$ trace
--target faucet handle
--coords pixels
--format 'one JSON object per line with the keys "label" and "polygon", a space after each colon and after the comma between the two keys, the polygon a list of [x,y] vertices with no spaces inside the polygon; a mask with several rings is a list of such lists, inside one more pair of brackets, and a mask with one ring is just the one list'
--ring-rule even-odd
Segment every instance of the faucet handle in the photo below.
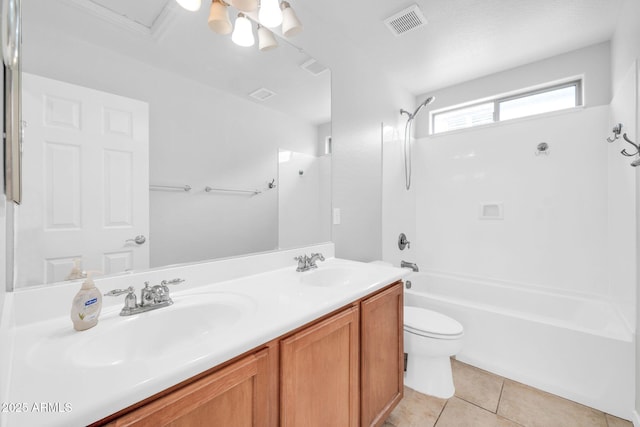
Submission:
{"label": "faucet handle", "polygon": [[410,244],[411,242],[409,241],[404,233],[400,233],[398,240],[398,246],[400,250],[404,250],[406,248],[405,247],[410,249]]}
{"label": "faucet handle", "polygon": [[299,255],[301,256],[294,257],[294,260],[298,261],[298,266],[296,270],[297,271],[299,272],[304,271],[308,268],[308,257],[305,255]]}
{"label": "faucet handle", "polygon": [[122,295],[126,293],[130,294],[134,294],[135,292],[134,288],[131,286],[126,289],[115,289],[108,292],[103,295],[106,296],[117,296]]}
{"label": "faucet handle", "polygon": [[112,290],[104,294],[106,296],[118,296],[126,293],[125,301],[125,305],[121,313],[126,313],[133,309],[135,309],[137,305],[137,298],[135,294],[135,289],[131,286],[126,289],[118,289]]}
{"label": "faucet handle", "polygon": [[325,260],[324,256],[320,253],[312,253],[308,260],[308,267],[313,268],[317,268],[316,262],[317,260],[324,261],[326,261]]}
{"label": "faucet handle", "polygon": [[176,279],[168,280],[163,280],[161,281],[161,285],[165,286],[168,285],[172,285],[181,283],[185,281],[185,279],[179,278],[174,278]]}

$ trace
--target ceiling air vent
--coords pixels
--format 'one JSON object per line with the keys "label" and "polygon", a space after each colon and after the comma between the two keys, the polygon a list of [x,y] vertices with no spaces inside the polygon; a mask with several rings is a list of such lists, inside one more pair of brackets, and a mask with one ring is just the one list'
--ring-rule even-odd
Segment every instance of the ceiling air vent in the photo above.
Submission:
{"label": "ceiling air vent", "polygon": [[328,70],[328,68],[316,60],[312,58],[300,65],[301,68],[305,70],[311,74],[315,76],[317,76]]}
{"label": "ceiling air vent", "polygon": [[396,37],[426,25],[427,21],[417,4],[415,4],[388,18],[384,21],[387,26]]}
{"label": "ceiling air vent", "polygon": [[249,94],[251,97],[259,101],[264,101],[274,96],[275,96],[275,92],[269,90],[265,88],[261,88]]}

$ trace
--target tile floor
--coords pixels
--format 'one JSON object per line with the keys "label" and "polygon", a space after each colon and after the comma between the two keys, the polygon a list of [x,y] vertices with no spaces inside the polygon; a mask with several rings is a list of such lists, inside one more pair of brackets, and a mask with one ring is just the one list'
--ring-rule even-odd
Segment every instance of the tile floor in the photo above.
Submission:
{"label": "tile floor", "polygon": [[496,375],[452,359],[454,382],[456,389],[455,396],[449,399],[442,399],[424,395],[406,387],[403,399],[383,425],[383,427],[554,427],[633,427],[632,423],[599,411]]}

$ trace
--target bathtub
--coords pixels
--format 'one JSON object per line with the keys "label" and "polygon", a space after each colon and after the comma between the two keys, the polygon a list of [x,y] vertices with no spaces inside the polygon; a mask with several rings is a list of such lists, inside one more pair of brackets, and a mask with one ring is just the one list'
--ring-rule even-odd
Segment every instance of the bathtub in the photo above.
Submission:
{"label": "bathtub", "polygon": [[458,354],[457,359],[486,370],[626,419],[631,419],[634,405],[634,349],[633,334],[614,305],[602,299],[575,294],[564,294],[545,289],[498,281],[489,281],[471,277],[429,272],[412,273],[406,280],[410,287],[405,286],[405,305],[428,308],[440,312],[458,320],[465,328],[462,351]]}

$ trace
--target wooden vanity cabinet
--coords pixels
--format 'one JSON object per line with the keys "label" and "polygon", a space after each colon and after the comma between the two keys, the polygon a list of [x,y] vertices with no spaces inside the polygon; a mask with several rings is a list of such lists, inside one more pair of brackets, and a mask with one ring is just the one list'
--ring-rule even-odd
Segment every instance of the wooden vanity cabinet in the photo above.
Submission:
{"label": "wooden vanity cabinet", "polygon": [[403,346],[403,292],[402,283],[397,283],[381,292],[361,302],[361,350],[360,365],[361,387],[361,426],[381,426],[403,396],[404,355]]}
{"label": "wooden vanity cabinet", "polygon": [[269,415],[270,406],[274,404],[270,397],[271,392],[269,366],[269,348],[248,356],[149,403],[109,423],[107,427],[122,427],[126,426],[145,427],[167,426],[174,427],[230,427],[262,427],[273,426],[273,417]]}
{"label": "wooden vanity cabinet", "polygon": [[380,426],[403,396],[403,293],[402,282],[397,282],[375,294],[359,300],[336,312],[264,345],[247,355],[159,394],[94,424],[112,427],[134,426],[209,427],[329,427]]}
{"label": "wooden vanity cabinet", "polygon": [[303,330],[281,341],[280,412],[280,425],[284,427],[367,426],[381,426],[403,396],[404,353],[403,348],[403,291],[402,282],[397,282],[380,292],[341,312]]}
{"label": "wooden vanity cabinet", "polygon": [[359,418],[359,307],[355,306],[340,312],[281,341],[280,410],[280,426],[285,427],[324,427],[328,426],[357,427]]}

